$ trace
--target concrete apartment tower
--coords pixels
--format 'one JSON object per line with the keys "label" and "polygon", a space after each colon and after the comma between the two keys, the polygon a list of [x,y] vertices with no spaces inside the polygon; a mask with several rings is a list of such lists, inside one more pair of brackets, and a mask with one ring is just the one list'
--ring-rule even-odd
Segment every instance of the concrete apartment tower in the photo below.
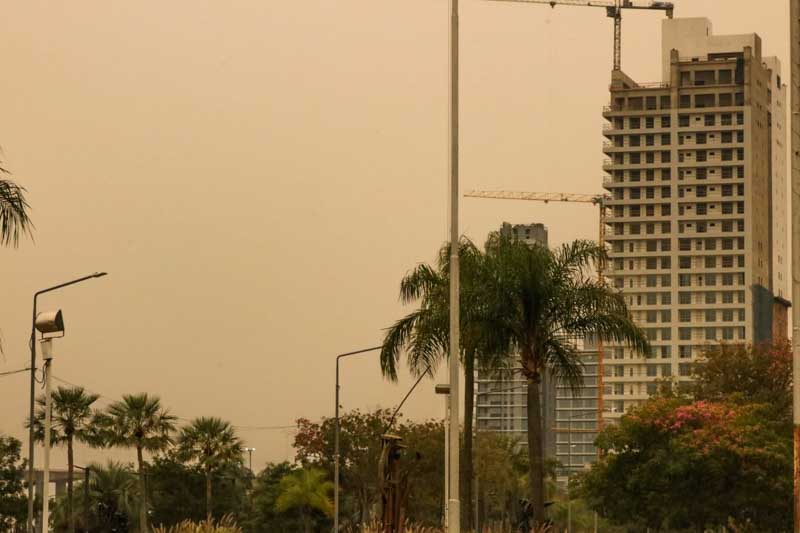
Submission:
{"label": "concrete apartment tower", "polygon": [[706,18],[664,20],[662,30],[663,83],[637,83],[620,71],[612,72],[610,107],[605,108],[605,187],[610,195],[608,238],[610,257],[607,274],[610,283],[623,292],[637,322],[644,328],[656,349],[648,358],[634,354],[622,346],[609,346],[605,351],[605,415],[612,420],[656,391],[658,379],[669,378],[678,383],[688,383],[692,365],[701,357],[704,346],[721,341],[758,342],[787,336],[788,283],[786,149],[787,130],[786,92],[778,59],[762,57],[761,38],[755,34],[715,36]]}

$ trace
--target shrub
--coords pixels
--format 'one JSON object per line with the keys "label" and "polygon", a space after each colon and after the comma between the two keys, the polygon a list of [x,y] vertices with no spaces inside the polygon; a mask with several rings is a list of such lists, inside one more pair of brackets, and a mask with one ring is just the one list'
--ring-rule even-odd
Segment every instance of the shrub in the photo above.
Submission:
{"label": "shrub", "polygon": [[199,522],[184,521],[177,525],[171,527],[165,528],[158,527],[153,529],[154,533],[242,533],[242,529],[237,525],[231,516],[225,516],[218,523],[211,520]]}

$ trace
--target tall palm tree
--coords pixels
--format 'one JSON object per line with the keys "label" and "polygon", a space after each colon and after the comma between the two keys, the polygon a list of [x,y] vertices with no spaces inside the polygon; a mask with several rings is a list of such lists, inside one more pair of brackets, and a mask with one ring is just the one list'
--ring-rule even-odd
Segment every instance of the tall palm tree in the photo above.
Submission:
{"label": "tall palm tree", "polygon": [[493,233],[487,244],[487,260],[493,273],[489,301],[493,315],[501,318],[496,325],[495,340],[503,343],[505,352],[519,354],[523,374],[527,380],[527,429],[530,495],[535,520],[540,521],[544,518],[544,473],[540,387],[545,372],[575,388],[580,387],[583,369],[575,343],[576,339],[591,338],[625,344],[640,353],[648,352],[650,347],[644,332],[636,326],[621,294],[592,276],[590,269],[596,262],[606,260],[606,251],[591,241],[577,241],[564,245],[555,251],[540,245],[531,246],[521,241]]}
{"label": "tall palm tree", "polygon": [[324,471],[313,468],[304,468],[288,474],[281,479],[280,486],[280,494],[276,502],[276,510],[282,513],[296,508],[300,514],[304,529],[304,533],[311,533],[311,512],[317,510],[330,517],[333,513],[331,494],[333,487],[333,483],[326,480]]}
{"label": "tall palm tree", "polygon": [[12,181],[1,177],[10,173],[0,165],[0,246],[17,245],[20,235],[31,232],[32,226],[28,213],[30,207],[25,198],[25,189],[17,185]]}
{"label": "tall palm tree", "polygon": [[[82,386],[74,387],[59,387],[52,393],[51,420],[51,442],[54,446],[66,444],[67,450],[68,470],[66,511],[68,518],[68,533],[75,533],[75,517],[73,512],[74,500],[73,490],[74,470],[74,442],[93,443],[93,433],[91,424],[94,413],[91,405],[100,397],[95,394],[86,392]],[[34,419],[34,438],[40,442],[44,440],[45,398],[41,396],[36,399],[38,406]],[[30,426],[28,421],[25,426]]]}
{"label": "tall palm tree", "polygon": [[152,452],[162,451],[172,443],[171,435],[175,430],[175,418],[162,406],[159,398],[145,393],[130,395],[124,395],[122,400],[109,405],[98,422],[104,427],[108,445],[136,448],[140,500],[139,511],[139,528],[142,533],[148,533],[147,517],[147,498],[143,455],[145,451]]}
{"label": "tall palm tree", "polygon": [[204,471],[206,484],[206,510],[208,519],[212,519],[212,475],[214,471],[228,465],[242,463],[242,442],[236,435],[234,430],[230,423],[217,418],[200,417],[193,420],[189,425],[182,428],[178,437],[178,455],[185,460],[196,460]]}
{"label": "tall palm tree", "polygon": [[[449,294],[450,244],[441,247],[436,267],[421,263],[401,280],[400,298],[403,303],[419,302],[419,308],[398,321],[386,331],[380,356],[383,374],[394,381],[397,377],[397,364],[403,349],[407,351],[408,366],[413,374],[421,375],[449,354]],[[487,256],[468,239],[462,238],[459,244],[460,274],[460,319],[461,339],[460,356],[464,369],[464,435],[463,472],[464,502],[472,503],[473,453],[474,376],[476,367],[490,371],[506,370],[510,359],[505,352],[497,350],[494,333],[496,317],[491,315],[486,288],[490,285],[492,272],[488,270]],[[468,512],[464,515],[466,529],[471,527],[472,513]]]}

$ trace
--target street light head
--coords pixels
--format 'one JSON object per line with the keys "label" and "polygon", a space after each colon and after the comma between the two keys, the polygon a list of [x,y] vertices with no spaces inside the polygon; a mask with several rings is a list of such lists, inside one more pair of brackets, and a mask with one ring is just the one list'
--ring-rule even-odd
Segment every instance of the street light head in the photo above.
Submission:
{"label": "street light head", "polygon": [[65,330],[64,325],[62,311],[58,310],[56,311],[42,312],[37,315],[35,322],[35,326],[38,331],[44,335],[47,334],[60,334],[63,336]]}
{"label": "street light head", "polygon": [[92,275],[93,278],[99,278],[108,275],[106,272],[97,272]]}

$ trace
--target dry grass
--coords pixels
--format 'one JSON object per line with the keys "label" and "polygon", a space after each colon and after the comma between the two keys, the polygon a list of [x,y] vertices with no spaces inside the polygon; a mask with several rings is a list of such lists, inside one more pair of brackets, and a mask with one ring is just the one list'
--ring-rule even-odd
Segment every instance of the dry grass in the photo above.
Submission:
{"label": "dry grass", "polygon": [[[402,533],[444,533],[441,528],[422,526],[416,526],[408,523]],[[519,533],[518,530],[508,526],[495,527],[486,528],[480,533]],[[361,531],[356,530],[348,531],[348,533],[383,533],[378,523],[374,523],[367,526]],[[532,533],[555,533],[551,527],[546,527],[530,531]]]}
{"label": "dry grass", "polygon": [[222,518],[219,522],[214,522],[212,519],[197,523],[186,520],[175,526],[167,528],[159,527],[153,529],[153,533],[242,533],[242,529],[237,525],[232,517],[228,516]]}

